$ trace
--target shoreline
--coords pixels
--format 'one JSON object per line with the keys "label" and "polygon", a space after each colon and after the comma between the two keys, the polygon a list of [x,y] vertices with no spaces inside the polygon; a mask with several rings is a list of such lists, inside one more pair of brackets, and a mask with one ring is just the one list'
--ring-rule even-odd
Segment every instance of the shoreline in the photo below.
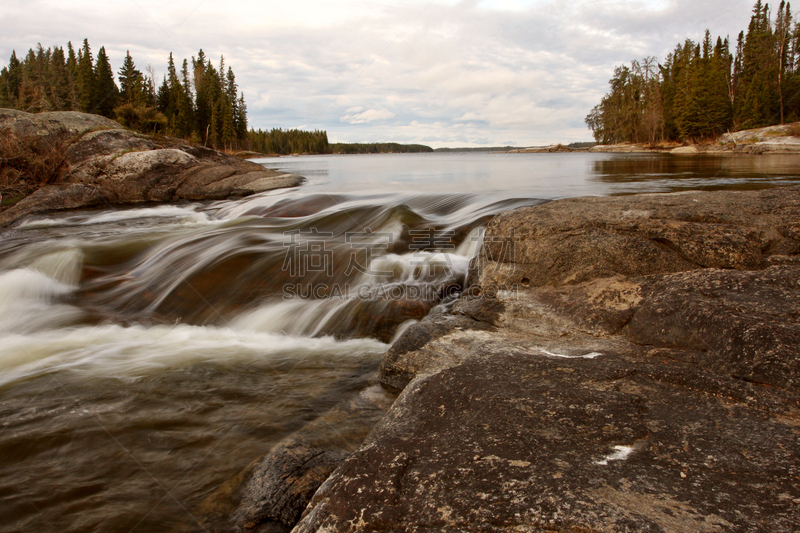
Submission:
{"label": "shoreline", "polygon": [[787,154],[800,154],[800,122],[745,130],[723,134],[717,140],[700,143],[666,143],[655,145],[644,143],[622,143],[606,145],[599,144],[588,149],[574,148],[561,144],[538,147],[521,148],[507,151],[502,153],[554,153],[581,152],[602,153],[652,153],[688,155],[703,154],[742,154],[757,155],[774,153]]}

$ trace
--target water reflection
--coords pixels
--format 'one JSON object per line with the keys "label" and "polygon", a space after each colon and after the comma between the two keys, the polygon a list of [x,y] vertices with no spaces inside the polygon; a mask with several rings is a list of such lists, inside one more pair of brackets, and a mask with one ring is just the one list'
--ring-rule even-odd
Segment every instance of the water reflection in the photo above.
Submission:
{"label": "water reflection", "polygon": [[476,193],[493,196],[498,200],[511,197],[550,199],[580,196],[598,196],[640,193],[669,192],[687,190],[752,189],[797,183],[800,178],[800,155],[787,154],[751,155],[742,154],[681,156],[668,154],[550,153],[545,154],[465,153],[447,153],[299,156],[257,160],[268,167],[305,176],[309,180],[299,189],[306,193],[321,193],[326,194],[407,192],[411,191],[437,194]]}
{"label": "water reflection", "polygon": [[753,190],[800,182],[800,156],[791,154],[776,154],[761,156],[739,154],[721,155],[697,155],[691,156],[660,154],[618,154],[609,158],[594,160],[592,180],[608,186],[608,194],[614,195],[647,192],[675,192],[689,190]]}

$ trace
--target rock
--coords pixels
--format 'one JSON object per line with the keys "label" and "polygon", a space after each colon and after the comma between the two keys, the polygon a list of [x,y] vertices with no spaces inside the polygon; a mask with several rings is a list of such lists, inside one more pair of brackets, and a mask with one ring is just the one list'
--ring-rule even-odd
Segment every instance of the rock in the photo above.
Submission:
{"label": "rock", "polygon": [[791,137],[800,125],[800,121],[795,123],[780,125],[776,125],[760,128],[738,131],[721,135],[718,141],[721,144],[747,144],[765,141],[775,141],[787,137]]}
{"label": "rock", "polygon": [[[798,187],[752,192],[698,193],[562,200],[499,215],[490,223],[473,285],[448,315],[432,316],[409,328],[385,356],[379,372],[383,383],[405,389],[359,450],[345,460],[315,494],[294,532],[427,531],[669,531],[796,531],[800,526],[800,457],[800,240]],[[497,248],[515,241],[520,253],[503,256]]]}
{"label": "rock", "polygon": [[619,275],[629,277],[706,268],[752,269],[769,266],[772,255],[796,253],[800,246],[800,186],[749,192],[697,192],[645,195],[605,198],[573,198],[503,213],[494,218],[487,229],[485,252],[477,266],[482,273],[481,284],[499,287],[557,285]]}
{"label": "rock", "polygon": [[497,316],[502,309],[502,305],[498,300],[478,299],[474,301],[464,300],[457,303],[452,314],[432,314],[419,322],[411,325],[392,346],[384,357],[379,370],[379,376],[381,383],[392,388],[402,390],[417,374],[432,373],[451,366],[458,360],[445,351],[437,350],[436,344],[431,341],[445,336],[453,332],[469,330],[484,330],[491,329]]}
{"label": "rock", "polygon": [[589,149],[589,152],[602,153],[642,153],[661,152],[664,150],[649,148],[643,145],[622,143],[621,144],[603,145],[596,145]]}
{"label": "rock", "polygon": [[[318,418],[307,424],[274,447],[270,453],[256,461],[206,499],[195,511],[205,528],[215,531],[242,531],[268,533],[286,533],[295,525],[315,492],[329,476],[363,441],[367,434],[392,404],[396,396],[377,385],[371,385],[353,397],[341,402]],[[372,374],[370,381],[375,382]]]}
{"label": "rock", "polygon": [[796,531],[800,524],[797,449],[797,412],[783,420],[744,398],[759,393],[743,383],[722,382],[717,395],[696,389],[699,381],[719,382],[699,369],[660,361],[628,360],[640,352],[634,348],[616,353],[606,353],[594,359],[552,357],[510,351],[472,359],[411,384],[366,441],[320,488],[294,533],[384,531],[428,532],[585,531]]}
{"label": "rock", "polygon": [[[294,443],[286,446],[280,446],[263,459],[255,469],[244,490],[241,505],[231,517],[232,521],[246,531],[253,531],[268,529],[287,531],[296,524],[309,501],[318,488],[348,455],[345,451],[310,448],[298,443]],[[272,524],[271,528],[267,529],[265,524]]]}
{"label": "rock", "polygon": [[33,114],[11,109],[0,109],[0,130],[5,135],[14,135],[20,137],[35,135],[39,137],[51,137],[66,140],[77,134],[91,130],[112,129],[122,129],[119,123],[101,116],[78,112],[52,112]]}
{"label": "rock", "polygon": [[509,150],[508,153],[559,153],[579,151],[586,151],[571,148],[567,146],[560,144],[555,144],[553,145],[517,149]]}
{"label": "rock", "polygon": [[[94,206],[102,203],[125,204],[148,202],[172,202],[184,200],[214,200],[244,196],[277,188],[297,186],[302,181],[301,177],[266,169],[258,164],[202,147],[189,145],[178,139],[156,138],[125,130],[117,123],[103,117],[75,112],[61,112],[32,114],[11,110],[0,110],[0,133],[21,138],[32,135],[46,139],[63,150],[65,164],[60,183],[45,186],[12,208],[0,213],[0,224],[6,225],[32,214],[55,210]],[[66,195],[63,202],[56,201],[62,194]]]}
{"label": "rock", "polygon": [[771,267],[763,271],[736,272],[707,269],[701,271],[653,277],[643,281],[640,299],[623,333],[638,344],[677,349],[681,355],[688,350],[701,353],[689,358],[679,357],[717,373],[763,385],[800,392],[800,280],[800,265]]}
{"label": "rock", "polygon": [[0,227],[12,223],[32,213],[39,212],[90,207],[106,204],[107,201],[95,187],[79,184],[57,184],[41,188],[5,211],[0,212]]}
{"label": "rock", "polygon": [[695,154],[699,153],[698,147],[692,145],[690,146],[683,146],[675,148],[669,151],[672,154],[682,154],[686,155]]}

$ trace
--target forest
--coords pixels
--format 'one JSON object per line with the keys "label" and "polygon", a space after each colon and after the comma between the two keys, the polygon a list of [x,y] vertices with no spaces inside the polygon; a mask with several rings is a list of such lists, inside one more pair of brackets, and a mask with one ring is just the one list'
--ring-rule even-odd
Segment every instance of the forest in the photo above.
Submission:
{"label": "forest", "polygon": [[365,154],[388,153],[414,153],[433,152],[434,150],[428,146],[416,144],[380,143],[335,143],[331,145],[331,152],[335,154]]}
{"label": "forest", "polygon": [[248,135],[249,143],[249,149],[258,153],[283,155],[294,154],[321,154],[331,152],[326,132],[316,130],[312,132],[294,129],[285,131],[279,128],[268,131],[256,130],[251,129]]}
{"label": "forest", "polygon": [[243,94],[239,94],[232,67],[225,68],[224,57],[220,57],[218,68],[206,57],[202,49],[190,61],[184,59],[179,73],[171,52],[168,59],[167,73],[157,88],[153,68],[149,66],[144,73],[138,68],[128,51],[117,75],[118,86],[104,46],[93,56],[88,39],[84,39],[82,46],[76,51],[71,42],[65,47],[43,48],[40,44],[21,59],[13,51],[7,66],[0,70],[0,107],[11,108],[33,113],[47,111],[79,111],[101,115],[118,121],[124,126],[146,133],[163,134],[182,138],[219,149],[235,149],[246,145],[248,139],[246,109]]}
{"label": "forest", "polygon": [[800,24],[794,23],[789,2],[781,1],[774,19],[769,5],[757,0],[747,30],[740,32],[732,52],[729,37],[713,39],[708,29],[701,43],[696,43],[689,39],[679,45],[660,64],[654,56],[632,61],[631,66],[618,66],[609,82],[610,90],[584,119],[598,142],[608,144],[625,142],[655,144],[661,142],[701,141],[715,138],[725,132],[800,121]]}
{"label": "forest", "polygon": [[118,121],[124,126],[144,133],[168,135],[226,151],[249,150],[267,154],[330,153],[326,131],[276,130],[268,131],[248,129],[247,109],[243,93],[239,92],[233,70],[221,56],[218,66],[208,59],[202,49],[191,60],[183,59],[179,71],[171,52],[168,58],[167,73],[157,87],[152,66],[141,71],[128,51],[116,77],[103,46],[93,56],[88,39],[76,51],[70,42],[66,47],[43,48],[40,44],[21,59],[13,51],[7,66],[0,70],[0,106],[34,113],[48,111],[79,111],[101,115]]}

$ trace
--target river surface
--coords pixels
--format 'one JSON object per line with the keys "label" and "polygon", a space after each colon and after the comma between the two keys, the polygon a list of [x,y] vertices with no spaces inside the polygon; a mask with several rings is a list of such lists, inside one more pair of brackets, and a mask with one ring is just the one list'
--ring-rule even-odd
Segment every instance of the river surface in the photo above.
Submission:
{"label": "river surface", "polygon": [[230,201],[83,211],[32,219],[0,234],[0,531],[141,531],[197,529],[202,519],[197,506],[219,487],[290,434],[371,382],[381,357],[395,337],[413,321],[448,308],[463,285],[470,258],[480,250],[485,223],[498,212],[563,197],[709,189],[748,189],[800,183],[800,159],[796,156],[679,157],[662,155],[433,153],[417,154],[264,158],[259,163],[307,177],[303,186]]}

